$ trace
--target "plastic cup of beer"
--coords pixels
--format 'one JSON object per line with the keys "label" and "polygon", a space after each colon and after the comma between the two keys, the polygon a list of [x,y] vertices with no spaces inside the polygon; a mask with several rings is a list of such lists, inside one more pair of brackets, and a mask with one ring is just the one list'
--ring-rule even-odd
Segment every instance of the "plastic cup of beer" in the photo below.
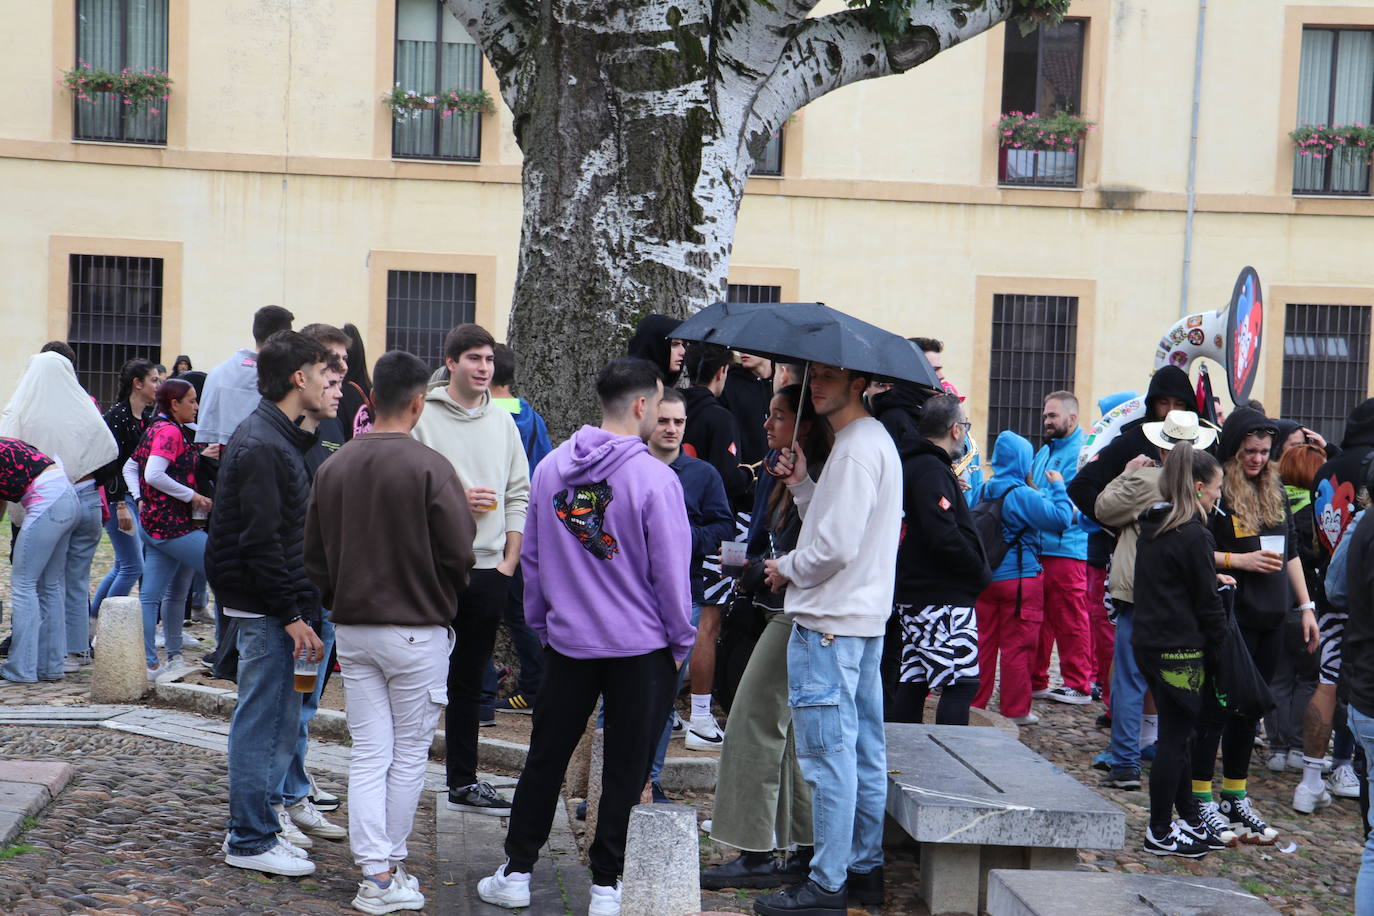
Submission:
{"label": "plastic cup of beer", "polygon": [[485,514],[496,508],[498,501],[493,488],[482,484],[478,484],[473,487],[493,490],[493,493],[486,495],[484,502],[478,507],[473,510],[476,514]]}
{"label": "plastic cup of beer", "polygon": [[1271,535],[1260,537],[1261,550],[1276,554],[1281,558],[1285,556],[1286,538],[1284,535]]}
{"label": "plastic cup of beer", "polygon": [[736,577],[741,575],[747,562],[746,550],[747,546],[743,541],[723,541],[721,545],[721,558],[722,572],[727,575]]}
{"label": "plastic cup of beer", "polygon": [[318,661],[307,661],[297,656],[294,661],[294,691],[306,694],[313,693],[315,689],[320,665]]}

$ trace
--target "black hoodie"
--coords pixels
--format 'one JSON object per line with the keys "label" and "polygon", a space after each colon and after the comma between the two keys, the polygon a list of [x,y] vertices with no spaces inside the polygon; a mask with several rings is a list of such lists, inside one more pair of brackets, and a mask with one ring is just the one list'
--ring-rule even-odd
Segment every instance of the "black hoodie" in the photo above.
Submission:
{"label": "black hoodie", "polygon": [[957,478],[953,474],[951,457],[944,449],[915,434],[902,442],[904,507],[903,536],[898,549],[895,602],[919,606],[936,605],[971,607],[991,580],[992,573]]}
{"label": "black hoodie", "polygon": [[672,372],[668,369],[671,349],[670,336],[680,325],[682,321],[660,314],[649,314],[640,320],[627,348],[627,355],[645,359],[651,362],[659,369],[666,387],[674,387],[681,371]]}
{"label": "black hoodie", "polygon": [[[1348,690],[1350,704],[1366,716],[1374,716],[1374,524],[1361,524],[1354,531],[1350,546],[1347,586],[1349,616],[1344,631],[1343,659],[1340,674],[1343,687]],[[1343,445],[1346,449],[1362,444],[1350,442],[1349,435]]]}
{"label": "black hoodie", "polygon": [[871,398],[871,411],[889,432],[900,451],[908,438],[919,438],[917,427],[923,403],[932,396],[930,392],[910,382],[898,380],[890,389]]}
{"label": "black hoodie", "polygon": [[753,465],[761,461],[767,451],[766,438],[763,425],[767,418],[773,393],[772,380],[761,378],[751,371],[738,364],[731,364],[728,369],[726,385],[719,400],[731,413],[735,419],[741,463]]}
{"label": "black hoodie", "polygon": [[683,391],[686,410],[686,424],[683,436],[683,451],[693,457],[709,462],[719,472],[729,501],[736,511],[747,511],[752,504],[753,474],[749,469],[741,466],[734,416],[710,390],[703,386],[694,386]]}
{"label": "black hoodie", "polygon": [[1134,591],[1134,630],[1131,641],[1133,647],[1155,650],[1220,648],[1227,632],[1226,612],[1218,595],[1212,535],[1199,518],[1195,517],[1167,533],[1155,536],[1172,506],[1161,502],[1140,515],[1141,533],[1137,544]]}
{"label": "black hoodie", "polygon": [[1327,552],[1332,552],[1346,530],[1355,511],[1355,499],[1364,482],[1361,473],[1366,456],[1374,449],[1374,397],[1359,404],[1349,417],[1341,447],[1343,452],[1330,458],[1317,472],[1313,486],[1313,504],[1318,524],[1319,541]]}
{"label": "black hoodie", "polygon": [[1258,431],[1268,431],[1276,434],[1279,422],[1266,417],[1262,412],[1243,406],[1234,409],[1223,424],[1218,444],[1217,457],[1223,464],[1238,452],[1246,436]]}
{"label": "black hoodie", "polygon": [[1127,463],[1138,455],[1155,456],[1159,448],[1144,437],[1143,423],[1156,420],[1155,402],[1162,397],[1178,398],[1195,409],[1196,394],[1186,372],[1175,366],[1167,366],[1158,370],[1151,378],[1146,396],[1147,412],[1145,417],[1126,424],[1119,435],[1082,467],[1068,485],[1068,495],[1081,512],[1096,522],[1094,507],[1097,498],[1109,483],[1123,472]]}

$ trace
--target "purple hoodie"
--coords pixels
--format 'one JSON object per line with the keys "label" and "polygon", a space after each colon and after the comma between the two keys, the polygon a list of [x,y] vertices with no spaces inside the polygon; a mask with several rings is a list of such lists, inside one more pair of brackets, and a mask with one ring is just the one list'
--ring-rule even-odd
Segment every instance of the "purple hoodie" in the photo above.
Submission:
{"label": "purple hoodie", "polygon": [[668,646],[679,663],[685,658],[696,637],[690,621],[691,532],[680,482],[670,467],[652,456],[638,437],[617,435],[585,425],[537,466],[533,479],[521,558],[525,579],[524,616],[544,644],[571,658],[605,658],[643,655]]}

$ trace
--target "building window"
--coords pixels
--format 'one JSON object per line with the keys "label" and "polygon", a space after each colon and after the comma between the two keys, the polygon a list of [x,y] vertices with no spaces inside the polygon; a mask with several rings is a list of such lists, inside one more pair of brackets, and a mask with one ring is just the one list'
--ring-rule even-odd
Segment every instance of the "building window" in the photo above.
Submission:
{"label": "building window", "polygon": [[[1298,125],[1341,125],[1374,123],[1374,30],[1308,28],[1303,30],[1298,99]],[[1293,186],[1294,193],[1344,195],[1367,195],[1370,190],[1370,165],[1366,162],[1346,162],[1341,156],[1314,157],[1298,155],[1295,159]]]}
{"label": "building window", "polygon": [[[1002,113],[1021,112],[1048,115],[1058,111],[1081,115],[1082,69],[1087,20],[1075,19],[1049,27],[1042,26],[1027,36],[1021,35],[1018,28],[1006,28],[1003,68]],[[1001,184],[1060,187],[1077,187],[1080,146],[1076,151],[1001,148],[999,155],[999,180]]]}
{"label": "building window", "polygon": [[[403,89],[429,96],[448,89],[481,90],[482,55],[480,49],[440,0],[398,0],[396,10],[395,82]],[[393,129],[393,157],[478,161],[480,156],[481,115],[451,114],[447,117],[436,111],[414,110],[403,120],[395,122]]]}
{"label": "building window", "polygon": [[1338,441],[1343,433],[1347,417],[1366,396],[1368,382],[1370,307],[1362,305],[1334,305],[1288,304],[1286,308],[1281,403],[1281,414],[1321,433],[1329,440]]}
{"label": "building window", "polygon": [[[90,68],[119,72],[125,69],[140,71],[158,70],[166,72],[168,67],[168,0],[77,0],[76,46],[78,62]],[[74,139],[161,145],[167,142],[167,102],[146,106],[141,111],[132,111],[119,94],[111,92],[90,92],[91,102],[74,100]]]}
{"label": "building window", "polygon": [[772,285],[727,284],[727,301],[745,303],[776,303],[781,302],[781,286]]}
{"label": "building window", "polygon": [[444,341],[449,331],[457,325],[475,321],[476,274],[388,270],[387,293],[386,350],[398,349],[408,351],[436,369],[444,362]]}
{"label": "building window", "polygon": [[762,155],[756,159],[752,174],[757,176],[782,177],[784,129],[780,127],[767,144]]}
{"label": "building window", "polygon": [[77,374],[84,388],[104,406],[109,407],[117,398],[119,371],[126,361],[135,358],[159,359],[162,337],[163,260],[159,258],[71,254],[69,258],[69,326],[67,339],[77,355]]}
{"label": "building window", "polygon": [[999,295],[993,296],[993,306],[987,444],[1003,430],[1012,430],[1028,438],[1038,437],[1041,431],[1041,414],[1044,397],[1053,391],[1074,389],[1078,298],[1065,296]]}

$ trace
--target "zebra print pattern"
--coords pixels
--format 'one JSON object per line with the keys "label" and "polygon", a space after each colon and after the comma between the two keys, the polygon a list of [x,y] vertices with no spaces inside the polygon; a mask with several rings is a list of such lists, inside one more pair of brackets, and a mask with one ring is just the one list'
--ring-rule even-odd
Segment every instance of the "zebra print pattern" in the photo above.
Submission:
{"label": "zebra print pattern", "polygon": [[1318,655],[1319,659],[1318,676],[1319,683],[1333,685],[1337,684],[1341,665],[1344,635],[1348,614],[1332,611],[1324,611],[1318,618],[1319,636]]}
{"label": "zebra print pattern", "polygon": [[903,639],[901,654],[900,682],[925,682],[931,689],[939,688],[961,678],[974,678],[979,675],[977,622],[974,607],[938,606],[920,606],[897,604],[894,609],[901,624]]}
{"label": "zebra print pattern", "polygon": [[[704,557],[702,565],[705,587],[703,605],[709,606],[727,604],[730,593],[735,585],[735,579],[722,575],[719,550]],[[738,512],[735,519],[736,529],[734,540],[742,541],[746,539],[750,524],[750,512]]]}

